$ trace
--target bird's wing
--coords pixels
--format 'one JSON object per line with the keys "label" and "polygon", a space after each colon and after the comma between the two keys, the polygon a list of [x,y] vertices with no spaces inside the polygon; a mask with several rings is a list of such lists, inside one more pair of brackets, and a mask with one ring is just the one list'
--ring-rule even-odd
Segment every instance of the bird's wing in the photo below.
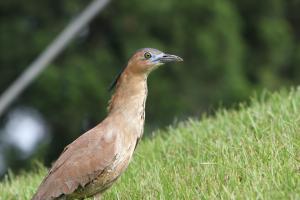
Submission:
{"label": "bird's wing", "polygon": [[80,186],[84,186],[97,177],[104,169],[112,164],[116,154],[116,147],[115,143],[117,135],[113,133],[113,130],[108,130],[107,125],[101,125],[92,129],[78,138],[74,142],[67,146],[53,166],[39,187],[39,188],[32,200],[46,200],[55,198],[65,194],[71,194]]}

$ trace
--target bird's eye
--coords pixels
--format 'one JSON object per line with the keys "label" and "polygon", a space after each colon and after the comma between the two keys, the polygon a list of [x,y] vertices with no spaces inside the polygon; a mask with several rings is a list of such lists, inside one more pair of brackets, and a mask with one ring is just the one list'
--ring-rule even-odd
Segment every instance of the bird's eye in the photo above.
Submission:
{"label": "bird's eye", "polygon": [[144,56],[146,59],[150,59],[152,57],[151,53],[147,52],[144,54]]}

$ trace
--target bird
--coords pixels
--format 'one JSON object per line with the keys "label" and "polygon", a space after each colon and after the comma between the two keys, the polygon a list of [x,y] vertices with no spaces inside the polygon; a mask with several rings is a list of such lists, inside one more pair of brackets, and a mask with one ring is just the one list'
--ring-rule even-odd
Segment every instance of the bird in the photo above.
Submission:
{"label": "bird", "polygon": [[168,54],[153,48],[145,48],[137,50],[129,60],[125,68],[121,71],[112,84],[111,88],[114,92],[109,102],[108,109],[108,113],[105,119],[100,123],[80,136],[66,147],[50,169],[48,173],[41,183],[31,200],[76,199],[84,199],[90,197],[97,199],[101,199],[103,192],[113,185],[113,184],[127,168],[135,150],[143,134],[145,117],[145,105],[148,91],[147,84],[147,78],[150,72],[162,65],[166,63],[184,61],[179,56]]}

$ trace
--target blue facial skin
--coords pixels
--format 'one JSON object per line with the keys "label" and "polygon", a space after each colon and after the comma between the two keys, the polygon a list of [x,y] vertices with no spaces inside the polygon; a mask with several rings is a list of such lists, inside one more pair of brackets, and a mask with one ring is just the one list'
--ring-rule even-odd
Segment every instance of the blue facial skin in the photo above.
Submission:
{"label": "blue facial skin", "polygon": [[170,62],[179,62],[184,60],[178,56],[164,53],[160,51],[155,49],[148,48],[143,50],[145,51],[145,52],[151,55],[148,59],[149,60],[155,65],[159,65],[164,64]]}

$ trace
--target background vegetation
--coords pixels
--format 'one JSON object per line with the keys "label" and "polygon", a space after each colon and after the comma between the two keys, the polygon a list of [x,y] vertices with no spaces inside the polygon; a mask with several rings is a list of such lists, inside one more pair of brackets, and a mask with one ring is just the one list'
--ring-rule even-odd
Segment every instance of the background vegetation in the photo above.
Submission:
{"label": "background vegetation", "polygon": [[[174,127],[170,127],[165,131],[155,132],[155,136],[141,142],[129,168],[117,183],[105,195],[105,199],[167,199],[271,199],[300,199],[300,118],[299,114],[300,106],[300,89],[289,92],[284,91],[271,95],[265,94],[259,99],[252,100],[251,107],[240,105],[239,111],[233,110],[229,111],[223,110],[218,111],[214,117],[204,118],[200,121],[191,119]],[[5,200],[23,200],[30,199],[46,172],[44,167],[38,166],[35,173],[25,173],[17,178],[11,173],[0,185],[0,193]]]}
{"label": "background vegetation", "polygon": [[[265,1],[253,0],[240,1],[234,0],[163,0],[132,0],[130,1],[114,1],[88,26],[84,30],[59,58],[31,85],[15,103],[12,108],[20,106],[32,107],[42,114],[50,128],[51,138],[50,143],[41,145],[36,153],[31,158],[45,158],[45,162],[48,166],[58,155],[66,144],[86,130],[99,122],[105,116],[107,103],[110,95],[107,89],[114,76],[126,63],[131,54],[137,49],[143,47],[153,47],[182,56],[186,60],[182,65],[166,66],[152,74],[149,80],[149,96],[147,106],[147,129],[153,130],[171,123],[175,118],[183,119],[189,116],[198,116],[204,112],[212,113],[220,103],[226,107],[249,97],[254,92],[266,88],[273,90],[283,86],[296,85],[300,83],[300,1],[270,0]],[[10,0],[0,2],[1,18],[0,29],[1,35],[0,93],[6,88],[64,27],[69,21],[81,11],[88,2],[83,0],[30,0],[24,1]],[[24,167],[26,163],[15,149],[7,152],[6,160],[12,168]],[[7,115],[1,118],[2,125],[7,121]]]}

